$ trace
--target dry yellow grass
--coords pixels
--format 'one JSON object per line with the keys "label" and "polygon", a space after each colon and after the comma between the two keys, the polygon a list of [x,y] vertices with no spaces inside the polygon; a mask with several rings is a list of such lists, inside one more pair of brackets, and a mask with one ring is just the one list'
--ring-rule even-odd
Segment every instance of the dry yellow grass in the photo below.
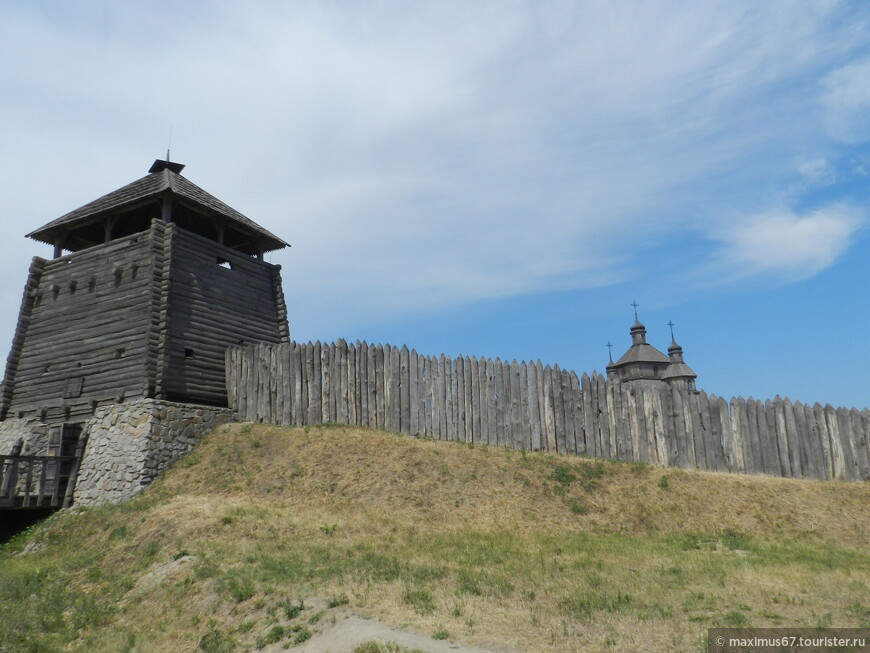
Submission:
{"label": "dry yellow grass", "polygon": [[[321,601],[347,602],[354,612],[429,634],[442,628],[455,640],[502,650],[545,651],[618,650],[701,651],[707,627],[722,625],[795,626],[799,625],[870,626],[870,484],[806,481],[682,471],[408,438],[365,429],[338,427],[288,429],[259,425],[231,425],[216,432],[132,504],[57,518],[40,537],[47,542],[87,542],[101,555],[71,574],[74,588],[121,597],[119,607],[97,624],[80,629],[72,649],[115,652],[134,641],[136,651],[203,651],[203,636],[215,632],[245,651],[272,625],[282,624],[281,604],[302,599],[326,620],[331,612]],[[51,543],[40,554],[44,565],[63,552]],[[168,569],[172,560],[188,553],[196,558]],[[158,571],[166,577],[141,579]]]}

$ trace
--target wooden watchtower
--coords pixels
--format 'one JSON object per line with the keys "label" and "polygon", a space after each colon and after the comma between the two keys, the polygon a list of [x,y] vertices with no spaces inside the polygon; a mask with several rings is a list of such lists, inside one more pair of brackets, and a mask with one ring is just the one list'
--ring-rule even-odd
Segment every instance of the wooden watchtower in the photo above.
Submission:
{"label": "wooden watchtower", "polygon": [[264,253],[286,247],[287,243],[181,176],[182,164],[158,159],[144,177],[63,216],[27,235],[54,247],[53,259],[34,258],[29,273],[0,397],[0,417],[37,418],[48,424],[84,422],[99,404],[147,398],[222,406],[227,403],[223,354],[228,346],[251,341],[278,343],[290,340],[279,266],[264,262]]}

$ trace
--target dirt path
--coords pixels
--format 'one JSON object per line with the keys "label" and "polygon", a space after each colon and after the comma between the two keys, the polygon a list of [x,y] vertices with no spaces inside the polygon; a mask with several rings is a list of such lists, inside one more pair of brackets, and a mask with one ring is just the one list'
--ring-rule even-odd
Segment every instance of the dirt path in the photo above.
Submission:
{"label": "dirt path", "polygon": [[447,640],[437,640],[427,636],[392,628],[376,621],[360,617],[345,609],[333,611],[318,623],[318,631],[306,642],[289,648],[286,642],[268,646],[261,650],[265,653],[277,653],[290,650],[296,653],[352,653],[355,647],[366,642],[374,641],[383,644],[394,644],[411,651],[421,651],[425,653],[521,653],[516,649],[499,646],[484,648],[466,646]]}

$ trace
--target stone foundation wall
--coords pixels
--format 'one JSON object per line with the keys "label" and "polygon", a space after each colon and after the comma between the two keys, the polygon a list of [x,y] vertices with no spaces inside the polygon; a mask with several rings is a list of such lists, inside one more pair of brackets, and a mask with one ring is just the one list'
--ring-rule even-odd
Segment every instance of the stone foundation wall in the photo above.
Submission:
{"label": "stone foundation wall", "polygon": [[84,426],[88,439],[76,485],[73,504],[77,506],[92,506],[125,501],[133,497],[149,484],[171,463],[190,450],[206,432],[236,419],[233,410],[147,399],[134,402],[100,406]]}
{"label": "stone foundation wall", "polygon": [[43,455],[47,453],[48,445],[48,426],[37,419],[27,419],[9,418],[0,422],[0,455],[6,455],[10,454],[15,443],[20,439],[24,439],[24,448],[22,453],[32,455]]}

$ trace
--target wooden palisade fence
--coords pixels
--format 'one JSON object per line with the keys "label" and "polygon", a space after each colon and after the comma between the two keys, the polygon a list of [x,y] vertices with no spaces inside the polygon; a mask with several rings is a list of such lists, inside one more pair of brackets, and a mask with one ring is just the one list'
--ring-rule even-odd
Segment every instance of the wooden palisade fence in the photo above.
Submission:
{"label": "wooden palisade fence", "polygon": [[609,381],[597,373],[579,376],[556,366],[464,357],[423,356],[405,348],[340,341],[329,344],[257,344],[230,348],[226,355],[228,401],[242,420],[301,426],[337,422],[438,439],[503,446],[522,450],[572,454],[677,467],[791,477],[853,480],[870,479],[868,449],[870,411],[804,404],[780,398],[763,402],[750,398],[725,399],[704,393],[672,388],[660,382],[634,384]]}

